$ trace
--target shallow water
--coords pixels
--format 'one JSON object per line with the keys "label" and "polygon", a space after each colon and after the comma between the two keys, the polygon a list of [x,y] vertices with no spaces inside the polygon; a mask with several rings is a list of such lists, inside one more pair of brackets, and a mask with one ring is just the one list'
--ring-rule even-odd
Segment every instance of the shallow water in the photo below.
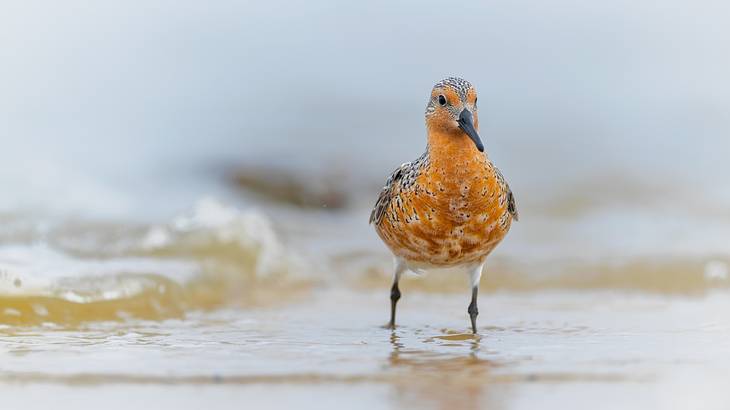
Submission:
{"label": "shallow water", "polygon": [[584,222],[577,218],[550,241],[539,240],[556,222],[536,213],[532,222],[520,222],[484,272],[480,297],[479,337],[468,333],[466,277],[442,271],[407,277],[402,284],[403,297],[399,307],[399,327],[393,332],[382,327],[388,315],[389,256],[365,222],[365,206],[331,212],[297,208],[259,198],[225,201],[207,197],[168,221],[154,222],[7,215],[0,252],[0,391],[11,408],[48,408],[51,396],[68,406],[126,408],[134,401],[191,410],[212,403],[221,408],[237,408],[242,403],[266,407],[290,407],[315,402],[317,408],[535,408],[562,408],[574,405],[602,408],[688,408],[701,399],[706,408],[724,408],[730,399],[722,385],[730,374],[730,331],[727,259],[722,253],[683,251],[670,255],[650,249],[623,250],[624,243],[614,247],[578,242]]}
{"label": "shallow water", "polygon": [[[480,336],[468,334],[464,296],[406,293],[401,305],[400,326],[395,332],[381,327],[388,311],[382,293],[330,289],[314,291],[309,299],[269,308],[235,309],[190,313],[184,320],[97,322],[71,327],[45,326],[24,329],[6,328],[0,333],[3,349],[2,389],[6,402],[19,405],[33,392],[74,399],[74,391],[83,393],[87,403],[123,408],[114,398],[128,395],[147,397],[157,403],[193,409],[210,400],[223,409],[241,405],[286,406],[305,398],[319,407],[440,408],[464,407],[533,408],[537,399],[545,408],[584,404],[599,408],[647,408],[680,408],[701,399],[705,408],[722,408],[730,397],[722,386],[730,364],[730,324],[726,294],[714,294],[701,298],[651,297],[620,292],[589,292],[495,293],[482,297]],[[43,408],[44,400],[38,400],[34,408]],[[597,395],[607,398],[596,403]]]}

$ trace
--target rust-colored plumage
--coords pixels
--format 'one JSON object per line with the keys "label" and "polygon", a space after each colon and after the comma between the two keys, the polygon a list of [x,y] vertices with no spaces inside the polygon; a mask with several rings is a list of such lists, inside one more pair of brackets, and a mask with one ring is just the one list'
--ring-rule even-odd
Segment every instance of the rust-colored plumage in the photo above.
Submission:
{"label": "rust-colored plumage", "polygon": [[469,309],[473,329],[476,334],[476,294],[484,260],[505,236],[510,228],[512,220],[518,217],[513,194],[499,171],[481,150],[481,141],[478,135],[477,97],[474,88],[463,79],[448,78],[435,85],[426,112],[426,121],[428,132],[428,148],[418,160],[401,165],[390,177],[380,194],[370,219],[379,235],[396,257],[396,275],[391,293],[392,305],[391,325],[395,325],[395,305],[400,295],[398,280],[403,270],[463,266],[472,274],[473,299]]}

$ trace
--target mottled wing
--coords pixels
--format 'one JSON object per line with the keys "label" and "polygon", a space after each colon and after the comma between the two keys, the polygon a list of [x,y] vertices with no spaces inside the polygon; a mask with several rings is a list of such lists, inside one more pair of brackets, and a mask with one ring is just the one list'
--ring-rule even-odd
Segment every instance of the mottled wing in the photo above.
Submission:
{"label": "mottled wing", "polygon": [[508,191],[508,211],[512,216],[515,221],[519,221],[519,214],[516,206],[516,202],[513,193],[509,187],[510,186],[507,187]]}
{"label": "mottled wing", "polygon": [[516,206],[516,202],[512,191],[508,184],[499,170],[495,166],[496,175],[498,180],[500,184],[507,193],[507,209],[510,214],[515,221],[519,221],[519,214]]}
{"label": "mottled wing", "polygon": [[390,202],[394,196],[402,178],[405,170],[411,163],[404,163],[391,174],[380,193],[376,203],[371,213],[369,221],[372,224],[379,225],[383,218],[390,204]]}

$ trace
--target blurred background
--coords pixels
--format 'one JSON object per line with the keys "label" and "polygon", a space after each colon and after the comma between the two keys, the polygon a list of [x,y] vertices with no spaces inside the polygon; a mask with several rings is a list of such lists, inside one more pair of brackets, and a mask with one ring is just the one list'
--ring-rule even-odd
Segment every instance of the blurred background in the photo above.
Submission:
{"label": "blurred background", "polygon": [[[119,358],[135,357],[139,344],[185,347],[192,339],[229,346],[226,357],[251,354],[254,365],[238,367],[201,352],[145,353],[162,373],[194,378],[193,366],[207,374],[254,375],[284,350],[303,373],[327,364],[334,375],[364,372],[348,360],[359,351],[350,345],[332,358],[332,345],[312,341],[324,338],[339,346],[361,339],[386,317],[390,256],[366,221],[378,192],[393,168],[420,155],[425,147],[424,110],[432,85],[448,75],[466,78],[479,90],[481,134],[487,151],[514,190],[522,218],[492,257],[482,281],[484,300],[495,299],[494,317],[484,309],[483,324],[546,297],[537,319],[530,308],[502,319],[504,351],[544,343],[561,325],[541,325],[597,306],[634,306],[623,319],[582,317],[587,345],[660,323],[654,333],[627,348],[639,352],[625,360],[652,375],[665,375],[664,359],[708,364],[722,354],[709,347],[730,337],[730,323],[711,312],[725,311],[730,239],[730,103],[729,4],[720,1],[508,2],[313,2],[29,1],[0,3],[0,321],[4,334],[6,383],[33,372],[31,379],[67,382],[78,373],[117,374],[151,377],[146,366],[118,367]],[[448,371],[463,352],[429,342],[418,332],[446,334],[466,319],[466,278],[439,275],[412,278],[404,287],[453,315],[410,316],[411,330],[399,335],[427,354],[408,364],[410,371]],[[511,376],[546,371],[500,350],[459,339],[478,358],[485,353]],[[675,331],[699,341],[705,356],[690,358],[668,348],[660,358],[648,358],[667,334]],[[312,327],[289,332],[269,324],[323,298],[326,305],[309,311]],[[519,354],[566,367],[579,383],[588,380],[566,356],[527,350]],[[690,322],[717,333],[696,339],[697,328],[674,329],[681,303],[694,303]],[[71,358],[79,354],[48,347],[72,339],[92,350],[98,367]],[[361,354],[376,359],[405,348],[382,334],[369,342],[381,348]],[[585,362],[621,379],[636,368],[610,367],[599,350]],[[123,353],[108,356],[109,334],[139,336],[110,342]],[[363,371],[371,377],[391,377],[392,359],[384,369]],[[500,393],[486,401],[512,407],[511,395]],[[537,341],[510,338],[536,326]],[[573,300],[569,313],[544,313],[566,301]],[[303,343],[322,356],[319,362],[298,349]],[[341,332],[322,331],[315,318],[335,325]],[[633,320],[650,305],[657,316]],[[24,350],[29,343],[44,354],[33,355]],[[244,333],[220,338],[224,328]],[[470,406],[485,403],[479,390]],[[618,322],[634,323],[630,329],[611,327]],[[429,354],[448,359],[434,364]],[[335,309],[350,313],[331,317]]]}

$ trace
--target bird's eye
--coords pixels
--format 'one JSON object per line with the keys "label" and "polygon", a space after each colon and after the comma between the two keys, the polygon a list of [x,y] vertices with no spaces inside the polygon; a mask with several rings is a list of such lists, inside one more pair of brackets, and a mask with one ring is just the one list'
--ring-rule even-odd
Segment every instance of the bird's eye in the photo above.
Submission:
{"label": "bird's eye", "polygon": [[447,102],[445,97],[443,96],[445,95],[439,95],[438,100],[440,105],[445,106]]}

